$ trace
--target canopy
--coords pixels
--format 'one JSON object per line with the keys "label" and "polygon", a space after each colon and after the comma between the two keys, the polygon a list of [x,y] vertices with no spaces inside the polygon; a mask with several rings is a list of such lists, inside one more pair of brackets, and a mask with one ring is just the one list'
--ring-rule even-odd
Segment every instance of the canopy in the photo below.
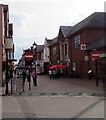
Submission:
{"label": "canopy", "polygon": [[61,65],[55,65],[51,67],[48,68],[51,69],[62,68],[67,68],[67,66]]}

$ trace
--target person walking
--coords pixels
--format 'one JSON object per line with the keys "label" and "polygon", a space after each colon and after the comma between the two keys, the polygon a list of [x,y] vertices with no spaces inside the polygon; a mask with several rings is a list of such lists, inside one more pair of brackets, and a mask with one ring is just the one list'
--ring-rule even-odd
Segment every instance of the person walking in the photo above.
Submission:
{"label": "person walking", "polygon": [[53,70],[53,79],[56,79],[56,74],[57,74],[56,70]]}
{"label": "person walking", "polygon": [[37,81],[36,80],[37,76],[34,70],[31,74],[31,75],[33,79],[33,85],[36,86],[37,86]]}
{"label": "person walking", "polygon": [[52,77],[52,70],[49,70],[49,76],[51,80]]}
{"label": "person walking", "polygon": [[23,79],[23,85],[24,87],[26,76],[26,71],[24,70],[21,75],[22,75]]}
{"label": "person walking", "polygon": [[31,81],[30,80],[30,71],[28,70],[26,71],[27,77],[27,82]]}

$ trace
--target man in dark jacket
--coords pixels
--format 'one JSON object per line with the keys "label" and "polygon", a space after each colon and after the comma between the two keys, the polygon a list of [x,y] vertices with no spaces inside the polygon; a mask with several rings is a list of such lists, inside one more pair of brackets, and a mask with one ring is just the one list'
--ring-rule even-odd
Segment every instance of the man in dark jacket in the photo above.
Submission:
{"label": "man in dark jacket", "polygon": [[26,71],[24,71],[22,72],[23,82],[23,86],[25,83],[26,75]]}

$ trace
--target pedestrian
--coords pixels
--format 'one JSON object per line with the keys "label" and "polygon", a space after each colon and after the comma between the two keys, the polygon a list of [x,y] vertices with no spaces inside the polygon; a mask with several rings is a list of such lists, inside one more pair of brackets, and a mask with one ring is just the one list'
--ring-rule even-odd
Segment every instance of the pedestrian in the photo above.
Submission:
{"label": "pedestrian", "polygon": [[52,73],[53,75],[53,79],[56,79],[56,74],[57,74],[56,70],[51,71],[54,73]]}
{"label": "pedestrian", "polygon": [[26,71],[24,70],[21,75],[22,75],[23,79],[23,85],[24,87],[26,76]]}
{"label": "pedestrian", "polygon": [[34,70],[31,74],[31,75],[33,79],[33,85],[36,86],[37,86],[37,81],[36,80],[37,76]]}
{"label": "pedestrian", "polygon": [[52,77],[52,70],[49,70],[49,76],[51,80]]}
{"label": "pedestrian", "polygon": [[10,70],[10,78],[13,78],[13,70]]}
{"label": "pedestrian", "polygon": [[27,81],[30,81],[30,71],[28,69],[26,73],[27,75]]}

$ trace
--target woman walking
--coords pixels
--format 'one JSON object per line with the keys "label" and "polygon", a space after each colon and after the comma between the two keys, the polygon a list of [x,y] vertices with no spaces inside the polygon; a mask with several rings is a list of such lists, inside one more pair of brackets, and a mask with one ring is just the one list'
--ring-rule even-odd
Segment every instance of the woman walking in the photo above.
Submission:
{"label": "woman walking", "polygon": [[34,86],[37,86],[37,76],[34,70],[31,74],[32,78],[33,78],[33,82]]}

